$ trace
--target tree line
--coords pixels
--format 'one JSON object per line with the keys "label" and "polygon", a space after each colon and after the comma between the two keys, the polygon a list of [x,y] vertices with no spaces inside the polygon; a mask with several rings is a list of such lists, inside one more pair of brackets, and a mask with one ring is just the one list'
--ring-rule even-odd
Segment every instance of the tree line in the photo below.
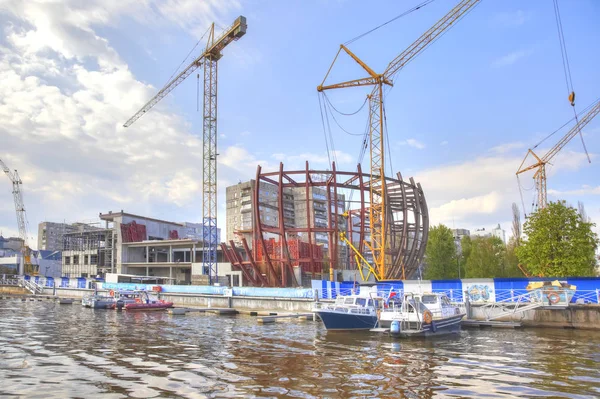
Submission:
{"label": "tree line", "polygon": [[598,263],[596,252],[599,243],[598,237],[593,231],[594,223],[587,217],[583,204],[579,203],[578,210],[562,201],[549,203],[547,207],[531,214],[521,227],[519,206],[513,204],[512,236],[506,244],[499,237],[461,237],[459,246],[450,228],[441,224],[430,229],[424,264],[423,279],[483,278],[539,276],[548,277],[595,276]]}

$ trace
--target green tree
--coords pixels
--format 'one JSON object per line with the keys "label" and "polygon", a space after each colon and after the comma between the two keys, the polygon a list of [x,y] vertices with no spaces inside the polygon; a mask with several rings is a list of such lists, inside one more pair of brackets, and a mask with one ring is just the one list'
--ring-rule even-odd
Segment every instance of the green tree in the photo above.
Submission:
{"label": "green tree", "polygon": [[523,277],[523,274],[519,268],[518,265],[519,262],[516,254],[516,250],[518,246],[517,240],[513,237],[512,237],[506,247],[505,260],[505,275],[501,277]]}
{"label": "green tree", "polygon": [[450,228],[441,224],[430,229],[429,234],[426,252],[426,266],[424,276],[425,279],[441,279],[458,278],[458,273],[456,251],[453,234]]}
{"label": "green tree", "polygon": [[477,237],[471,240],[471,249],[466,264],[466,278],[487,278],[500,277],[504,276],[506,272],[505,267],[505,258],[506,248],[503,241],[497,237]]}
{"label": "green tree", "polygon": [[574,208],[566,205],[564,201],[549,203],[547,207],[531,214],[524,226],[524,232],[527,237],[516,250],[517,257],[532,275],[537,275],[558,277],[575,276],[593,276],[596,263],[595,256],[595,251],[598,245],[598,236],[591,230],[595,224],[583,219],[581,214]]}
{"label": "green tree", "polygon": [[466,269],[467,261],[470,255],[472,248],[472,241],[470,236],[462,236],[460,244],[461,248],[460,257],[461,277],[466,278],[467,276]]}

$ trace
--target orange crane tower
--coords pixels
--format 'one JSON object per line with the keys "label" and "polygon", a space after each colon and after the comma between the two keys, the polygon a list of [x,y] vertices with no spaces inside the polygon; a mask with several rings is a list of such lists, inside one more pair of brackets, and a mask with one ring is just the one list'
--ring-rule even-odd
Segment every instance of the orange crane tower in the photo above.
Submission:
{"label": "orange crane tower", "polygon": [[214,31],[214,22],[211,27],[206,49],[179,74],[169,82],[145,105],[125,123],[123,127],[128,127],[148,111],[163,98],[202,65],[204,66],[203,146],[203,239],[204,243],[203,258],[203,269],[208,272],[210,284],[218,276],[217,261],[217,157],[217,64],[222,55],[221,51],[230,43],[239,39],[246,33],[247,26],[245,16],[239,16],[231,26],[224,31],[220,37],[215,38]]}
{"label": "orange crane tower", "polygon": [[[546,171],[545,167],[569,141],[577,135],[594,117],[600,113],[600,100],[580,119],[579,119],[575,126],[568,131],[559,141],[559,142],[540,158],[536,155],[532,149],[529,149],[518,170],[516,173],[517,177],[523,173],[533,169],[537,169],[533,177],[537,192],[538,209],[544,209],[547,205]],[[524,166],[526,161],[530,154],[534,157],[536,162],[528,166]]]}
{"label": "orange crane tower", "polygon": [[[370,243],[364,242],[373,254],[375,276],[379,280],[397,279],[402,276],[390,275],[386,269],[386,236],[388,232],[386,220],[386,208],[385,165],[385,147],[383,130],[384,122],[383,85],[393,86],[394,76],[406,65],[439,37],[444,32],[480,2],[480,0],[463,0],[398,56],[391,61],[383,73],[378,74],[345,46],[341,46],[322,83],[316,88],[320,93],[326,90],[364,86],[374,86],[372,92],[367,96],[369,101],[369,126],[370,142],[371,178],[369,182],[370,194],[369,220],[371,233],[370,238]],[[369,76],[364,78],[328,85],[324,84],[339,54],[343,50],[366,71]]]}

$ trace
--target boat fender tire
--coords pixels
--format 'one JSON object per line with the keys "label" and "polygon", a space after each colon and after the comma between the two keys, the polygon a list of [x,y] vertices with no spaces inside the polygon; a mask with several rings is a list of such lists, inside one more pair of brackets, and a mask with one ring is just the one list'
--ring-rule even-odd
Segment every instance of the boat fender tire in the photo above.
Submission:
{"label": "boat fender tire", "polygon": [[114,290],[111,289],[109,292],[109,295],[112,297],[114,297],[115,293]]}
{"label": "boat fender tire", "polygon": [[547,297],[550,303],[551,304],[555,304],[559,302],[560,300],[560,296],[556,293],[553,292],[553,293],[548,294]]}
{"label": "boat fender tire", "polygon": [[425,324],[430,324],[432,321],[432,313],[428,310],[423,313],[423,320]]}

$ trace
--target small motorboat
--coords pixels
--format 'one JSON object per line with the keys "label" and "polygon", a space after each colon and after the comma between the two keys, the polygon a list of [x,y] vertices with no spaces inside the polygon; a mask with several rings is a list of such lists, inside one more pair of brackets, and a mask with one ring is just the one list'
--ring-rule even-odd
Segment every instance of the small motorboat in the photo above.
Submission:
{"label": "small motorboat", "polygon": [[103,295],[96,293],[95,294],[86,296],[82,298],[82,305],[85,307],[99,309],[114,309],[116,306],[116,302],[114,297],[110,296]]}
{"label": "small motorboat", "polygon": [[377,296],[376,287],[361,287],[359,294],[355,294],[337,297],[335,303],[325,303],[319,302],[313,308],[313,312],[317,314],[323,322],[326,330],[368,330],[376,327],[378,320],[378,311],[382,298]]}
{"label": "small motorboat", "polygon": [[173,307],[173,302],[165,301],[160,299],[153,293],[151,294],[146,291],[130,291],[126,292],[122,292],[118,293],[116,304],[117,309],[134,310],[162,310]]}
{"label": "small motorboat", "polygon": [[448,296],[442,293],[404,293],[403,298],[397,307],[395,303],[383,308],[380,314],[379,323],[380,328],[389,328],[390,334],[403,337],[416,336],[426,336],[439,335],[460,332],[461,322],[466,313],[464,306],[461,304],[452,304]]}

